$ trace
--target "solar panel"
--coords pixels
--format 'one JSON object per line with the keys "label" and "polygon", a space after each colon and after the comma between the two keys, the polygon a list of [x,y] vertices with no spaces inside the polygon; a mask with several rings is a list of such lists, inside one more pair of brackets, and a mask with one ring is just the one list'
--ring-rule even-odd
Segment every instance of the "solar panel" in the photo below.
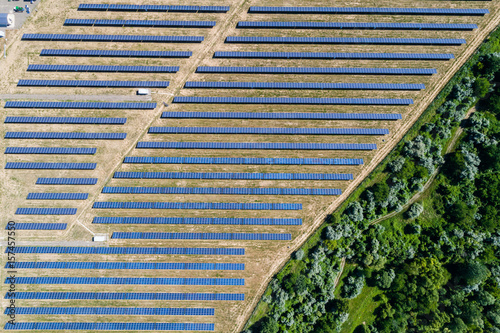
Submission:
{"label": "solar panel", "polygon": [[307,173],[237,173],[221,172],[222,173],[187,172],[115,172],[112,178],[127,179],[218,179],[247,180],[271,180],[275,179],[298,180],[302,180],[306,179],[311,180],[353,180],[353,174],[339,174]]}
{"label": "solar panel", "polygon": [[[105,269],[109,270],[118,269],[137,269],[160,270],[235,270],[244,270],[244,264],[236,263],[219,264],[209,264],[209,265],[202,263],[141,263],[119,262],[44,262],[23,262],[17,261],[16,263],[11,265],[7,263],[8,268],[25,269],[44,269],[48,268],[55,269]],[[113,233],[113,238],[125,238],[130,239],[134,238],[135,234],[143,234],[141,233]]]}
{"label": "solar panel", "polygon": [[209,209],[214,210],[302,210],[302,204],[282,203],[214,203],[192,202],[188,203],[174,202],[108,202],[96,201],[93,205],[93,209],[196,209],[205,210]]}
{"label": "solar panel", "polygon": [[245,255],[245,248],[175,248],[149,247],[45,247],[17,246],[13,249],[7,248],[5,252],[13,251],[16,253],[49,253],[72,254],[130,254],[183,255]]}
{"label": "solar panel", "polygon": [[365,59],[380,60],[447,60],[454,59],[454,54],[424,53],[345,53],[323,52],[248,52],[226,51],[215,51],[213,58],[246,58],[250,59],[254,58],[261,59],[338,59],[356,59],[361,60]]}
{"label": "solar panel", "polygon": [[262,113],[254,112],[163,112],[161,118],[189,118],[212,119],[299,119],[322,120],[397,120],[402,119],[401,114],[395,114],[385,113],[381,114],[367,113],[290,113],[266,112]]}
{"label": "solar panel", "polygon": [[92,133],[70,132],[6,132],[4,139],[74,139],[113,140],[122,140],[126,138],[127,133]]}
{"label": "solar panel", "polygon": [[204,36],[155,36],[151,35],[147,36],[133,35],[99,35],[93,34],[89,35],[83,34],[23,34],[22,40],[60,41],[89,42],[132,42],[137,43],[141,42],[158,43],[200,43],[204,40]]}
{"label": "solar panel", "polygon": [[103,50],[83,50],[61,49],[42,49],[40,56],[63,56],[86,57],[127,57],[150,58],[188,58],[192,55],[192,51],[147,51]]}
{"label": "solar panel", "polygon": [[344,165],[359,165],[363,164],[363,159],[348,159],[338,158],[334,159],[314,158],[233,158],[223,157],[219,158],[201,157],[125,157],[123,163],[152,164],[238,164],[261,165]]}
{"label": "solar panel", "polygon": [[36,182],[37,185],[94,185],[96,184],[98,179],[96,178],[38,178]]}
{"label": "solar panel", "polygon": [[246,149],[269,150],[372,150],[377,149],[376,144],[357,144],[315,143],[246,143],[212,142],[138,142],[135,148],[150,149]]}
{"label": "solar panel", "polygon": [[4,154],[53,154],[60,155],[64,154],[85,155],[92,155],[96,153],[97,148],[76,148],[46,147],[7,147]]}
{"label": "solar panel", "polygon": [[413,104],[413,99],[364,98],[285,98],[281,97],[277,98],[257,97],[206,97],[178,96],[173,98],[173,103],[195,103],[218,104],[297,104],[320,105],[408,105]]}
{"label": "solar panel", "polygon": [[244,285],[244,279],[236,278],[153,278],[129,278],[99,277],[95,278],[83,277],[55,277],[19,277],[14,280],[6,278],[5,283],[10,284],[12,280],[17,284],[80,284],[103,285],[175,285]]}
{"label": "solar panel", "polygon": [[16,212],[14,213],[17,215],[75,215],[78,209],[74,208],[17,208]]}
{"label": "solar panel", "polygon": [[276,233],[203,233],[170,233],[148,232],[115,232],[111,235],[113,239],[180,239],[205,240],[222,239],[233,240],[237,239],[242,240],[291,240],[291,234],[287,233],[282,234]]}
{"label": "solar panel", "polygon": [[220,188],[198,187],[188,188],[190,187],[103,187],[102,193],[123,194],[206,194],[229,195],[341,195],[341,189],[318,189],[296,188]]}
{"label": "solar panel", "polygon": [[269,128],[247,127],[237,128],[239,127],[150,127],[148,131],[149,134],[248,134],[271,135],[385,135],[389,134],[389,129],[367,128]]}
{"label": "solar panel", "polygon": [[57,330],[84,330],[88,331],[113,330],[120,330],[155,331],[214,331],[215,324],[211,323],[133,323],[129,322],[125,323],[105,322],[94,323],[86,322],[16,322],[14,324],[7,322],[4,327],[5,330],[42,330],[46,331]]}
{"label": "solar panel", "polygon": [[176,21],[154,20],[118,20],[96,19],[66,19],[64,23],[65,26],[111,26],[134,27],[165,27],[188,28],[211,28],[216,25],[216,21]]}
{"label": "solar panel", "polygon": [[91,223],[100,224],[196,224],[209,225],[213,224],[220,225],[302,225],[302,219],[272,218],[191,218],[169,217],[94,217],[93,222]]}
{"label": "solar panel", "polygon": [[4,123],[32,123],[55,124],[116,124],[118,125],[125,124],[127,118],[107,118],[85,117],[15,117],[6,117]]}
{"label": "solar panel", "polygon": [[26,199],[31,200],[84,200],[88,199],[88,193],[29,193]]}
{"label": "solar panel", "polygon": [[250,6],[248,13],[299,14],[362,14],[405,15],[455,15],[472,16],[477,15],[481,16],[489,13],[489,9],[471,9],[449,8],[394,8],[372,7],[268,7]]}
{"label": "solar panel", "polygon": [[44,71],[67,72],[126,72],[151,73],[175,73],[179,70],[179,66],[122,66],[100,65],[52,65],[32,64],[28,66],[28,71]]}
{"label": "solar panel", "polygon": [[170,85],[168,81],[106,81],[84,80],[19,80],[17,86],[30,86],[53,87],[90,87],[113,88],[166,88]]}
{"label": "solar panel", "polygon": [[197,82],[189,81],[185,83],[184,88],[198,88],[221,89],[296,89],[341,90],[418,90],[425,89],[425,84],[392,84],[370,83],[308,83],[286,82],[222,82],[218,81],[214,82],[201,81]]}
{"label": "solar panel", "polygon": [[353,68],[331,67],[237,67],[215,66],[198,66],[196,72],[199,73],[230,73],[253,74],[338,74],[371,75],[431,75],[437,73],[436,69],[418,68]]}
{"label": "solar panel", "polygon": [[59,169],[64,170],[62,169],[73,170],[95,170],[97,163],[44,163],[22,162],[7,162],[5,169]]}
{"label": "solar panel", "polygon": [[132,5],[110,4],[80,4],[77,10],[98,11],[127,11],[150,12],[197,12],[202,13],[206,12],[213,13],[224,13],[228,11],[230,7],[228,6],[179,6],[157,5]]}
{"label": "solar panel", "polygon": [[59,109],[156,109],[156,103],[138,103],[116,102],[42,102],[20,101],[6,101],[4,108],[36,108]]}
{"label": "solar panel", "polygon": [[[120,307],[16,307],[16,314],[36,314],[40,315],[47,314],[56,314],[79,315],[98,314],[121,315],[183,315],[206,316],[213,316],[215,311],[214,308],[154,308]],[[6,309],[4,314],[9,314],[9,309]]]}
{"label": "solar panel", "polygon": [[417,38],[353,38],[331,37],[250,37],[230,36],[225,39],[225,43],[252,43],[275,44],[359,44],[390,45],[461,45],[466,43],[465,39],[451,39],[447,38],[443,39]]}
{"label": "solar panel", "polygon": [[[17,222],[15,225],[15,229],[18,230],[65,230],[68,224],[64,223],[27,223]],[[7,225],[5,229],[8,230],[9,226]]]}
{"label": "solar panel", "polygon": [[421,23],[388,23],[370,22],[366,23],[348,22],[273,22],[251,21],[239,21],[236,28],[270,29],[369,29],[392,30],[460,30],[458,31],[478,29],[476,24],[455,24]]}

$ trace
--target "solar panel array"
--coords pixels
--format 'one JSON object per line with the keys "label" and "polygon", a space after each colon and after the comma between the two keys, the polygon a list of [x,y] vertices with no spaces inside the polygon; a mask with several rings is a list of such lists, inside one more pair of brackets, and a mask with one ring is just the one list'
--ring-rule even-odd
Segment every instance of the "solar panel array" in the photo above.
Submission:
{"label": "solar panel array", "polygon": [[309,83],[287,82],[213,82],[201,81],[199,82],[189,81],[185,83],[184,88],[202,88],[225,89],[309,89],[342,90],[418,90],[425,89],[425,85],[421,84],[396,84],[364,83]]}
{"label": "solar panel array", "polygon": [[14,213],[17,215],[75,215],[78,209],[74,208],[17,208],[16,212]]}
{"label": "solar panel array", "polygon": [[87,57],[127,57],[150,58],[188,58],[192,55],[192,51],[151,51],[107,50],[89,50],[55,49],[43,49],[40,54],[40,56],[64,56]]}
{"label": "solar panel array", "polygon": [[114,239],[167,239],[212,240],[291,240],[291,234],[287,233],[171,233],[149,232],[113,232],[112,237]]}
{"label": "solar panel array", "polygon": [[122,140],[126,138],[127,133],[91,133],[69,132],[7,132],[4,138],[7,139],[81,139],[118,140]]}
{"label": "solar panel array", "polygon": [[454,54],[424,53],[346,53],[324,52],[250,52],[228,51],[215,51],[213,58],[245,58],[250,59],[254,58],[267,59],[359,59],[382,60],[447,60],[454,59]]}
{"label": "solar panel array", "polygon": [[27,117],[9,116],[5,119],[4,123],[29,123],[52,124],[114,124],[121,125],[126,123],[127,118],[108,118],[86,117]]}
{"label": "solar panel array", "polygon": [[306,188],[224,188],[202,187],[120,187],[103,187],[102,193],[111,194],[200,194],[223,195],[341,195],[341,189],[317,188],[310,189]]}
{"label": "solar panel array", "polygon": [[197,218],[167,217],[94,217],[93,222],[95,224],[190,224],[213,225],[302,225],[302,219],[270,218]]}
{"label": "solar panel array", "polygon": [[175,73],[179,70],[179,66],[121,66],[99,65],[52,65],[36,64],[32,64],[28,66],[27,71],[44,71],[67,72],[116,72],[159,73]]}
{"label": "solar panel array", "polygon": [[273,98],[261,97],[190,97],[178,96],[173,98],[173,103],[195,103],[218,104],[285,104],[334,105],[408,105],[413,104],[413,99],[399,99],[377,98],[289,98],[277,97]]}
{"label": "solar panel array", "polygon": [[56,155],[65,154],[88,155],[92,155],[96,153],[97,149],[95,148],[75,148],[53,147],[7,147],[4,154],[58,154]]}
{"label": "solar panel array", "polygon": [[88,193],[29,193],[27,197],[27,199],[38,200],[84,200],[88,199]]}
{"label": "solar panel array", "polygon": [[71,254],[141,254],[164,255],[236,255],[245,255],[245,248],[182,248],[146,247],[43,247],[21,246],[17,246],[12,248],[6,248],[5,253],[9,252],[20,253],[32,253]]}
{"label": "solar panel array", "polygon": [[93,185],[97,184],[97,178],[38,178],[36,182],[37,185]]}
{"label": "solar panel array", "polygon": [[34,162],[7,162],[5,168],[6,169],[47,169],[70,170],[95,170],[97,163],[48,163],[38,162],[40,163]]}
{"label": "solar panel array", "polygon": [[[13,269],[112,269],[152,270],[244,270],[245,264],[235,263],[183,263],[179,262],[173,263],[134,262],[60,262],[24,262],[18,261],[14,263],[7,263],[5,267]],[[121,237],[113,237],[117,239]]]}
{"label": "solar panel array", "polygon": [[384,135],[389,134],[389,129],[365,128],[264,128],[242,127],[150,127],[148,131],[149,134],[247,134],[270,135]]}
{"label": "solar panel array", "polygon": [[489,10],[485,9],[471,9],[449,8],[397,8],[369,7],[267,7],[251,6],[248,11],[249,13],[298,14],[366,14],[371,15],[375,14],[392,15],[455,15],[472,16],[479,15],[481,16],[489,13]]}
{"label": "solar panel array", "polygon": [[372,75],[431,75],[437,73],[436,69],[418,68],[353,68],[331,67],[244,67],[210,66],[198,66],[196,72],[199,73],[233,73],[256,74],[349,74]]}
{"label": "solar panel array", "polygon": [[119,88],[166,88],[170,85],[168,81],[106,81],[84,80],[19,80],[17,86],[30,86],[53,87],[95,87],[112,88],[110,87]]}
{"label": "solar panel array", "polygon": [[[207,316],[212,316],[216,313],[213,308],[165,308],[117,307],[119,308],[113,307],[16,307],[16,314],[32,314],[43,315],[48,314],[59,315],[63,314],[70,315],[170,315]],[[10,314],[10,310],[8,307],[3,314]]]}
{"label": "solar panel array", "polygon": [[365,23],[349,22],[273,22],[251,21],[239,21],[236,28],[279,29],[370,29],[393,30],[457,30],[461,31],[464,30],[468,31],[479,28],[476,24],[457,24],[415,23],[391,23],[369,22]]}
{"label": "solar panel array", "polygon": [[231,173],[227,172],[209,173],[169,172],[115,172],[112,178],[129,179],[230,179],[237,180],[241,179],[248,180],[353,180],[353,174],[340,174],[336,173],[332,174],[318,173]]}
{"label": "solar panel array", "polygon": [[270,150],[372,150],[377,149],[376,144],[345,144],[327,143],[323,144],[319,143],[241,143],[207,142],[138,142],[136,148],[159,149],[247,149]]}
{"label": "solar panel array", "polygon": [[157,331],[170,331],[174,330],[179,331],[214,331],[214,324],[210,323],[133,323],[129,322],[125,323],[107,322],[94,323],[86,322],[79,323],[75,322],[15,322],[15,324],[7,322],[4,327],[5,330],[97,330],[131,330],[148,331],[152,330]]}
{"label": "solar panel array", "polygon": [[132,42],[136,43],[140,42],[169,43],[200,43],[204,40],[204,36],[150,36],[128,35],[102,35],[70,34],[23,34],[22,39],[23,40],[60,41],[99,42]]}
{"label": "solar panel array", "polygon": [[298,113],[266,112],[262,113],[256,112],[162,112],[162,118],[189,118],[212,119],[287,119],[310,120],[397,120],[402,119],[401,114],[381,113],[375,114],[377,113]]}
{"label": "solar panel array", "polygon": [[244,279],[234,278],[126,278],[104,277],[21,277],[11,278],[7,277],[4,284],[9,284],[13,283],[20,284],[81,284],[114,285],[201,285],[224,286],[244,286]]}
{"label": "solar panel array", "polygon": [[224,13],[228,11],[230,7],[228,6],[179,6],[157,5],[137,5],[115,4],[80,4],[77,10],[105,11],[133,11],[156,12],[187,12],[210,13]]}
{"label": "solar panel array", "polygon": [[223,203],[193,202],[184,203],[180,202],[100,202],[98,201],[93,204],[93,208],[98,209],[195,209],[204,210],[208,209],[213,210],[302,210],[302,204],[282,203]]}
{"label": "solar panel array", "polygon": [[397,38],[350,38],[328,37],[250,37],[230,36],[225,39],[225,43],[267,43],[274,44],[278,43],[289,44],[364,44],[387,45],[461,45],[466,43],[465,39],[437,39]]}
{"label": "solar panel array", "polygon": [[6,101],[4,108],[20,108],[63,109],[156,109],[156,103],[113,102],[43,102],[21,101]]}
{"label": "solar panel array", "polygon": [[146,164],[237,164],[260,165],[359,165],[363,164],[363,159],[347,159],[337,158],[333,159],[315,158],[229,158],[191,157],[125,157],[123,163]]}
{"label": "solar panel array", "polygon": [[[15,225],[15,229],[18,230],[65,230],[68,224],[64,223],[29,223],[17,222]],[[9,229],[9,225],[7,225],[5,229],[7,230]]]}
{"label": "solar panel array", "polygon": [[168,300],[191,301],[244,301],[244,294],[230,293],[105,293],[83,292],[17,292],[15,293],[7,293],[4,299],[82,299],[105,300],[140,300]]}
{"label": "solar panel array", "polygon": [[70,26],[112,26],[135,27],[165,27],[188,28],[211,28],[216,25],[216,21],[177,21],[155,20],[119,20],[97,19],[66,19],[63,25]]}

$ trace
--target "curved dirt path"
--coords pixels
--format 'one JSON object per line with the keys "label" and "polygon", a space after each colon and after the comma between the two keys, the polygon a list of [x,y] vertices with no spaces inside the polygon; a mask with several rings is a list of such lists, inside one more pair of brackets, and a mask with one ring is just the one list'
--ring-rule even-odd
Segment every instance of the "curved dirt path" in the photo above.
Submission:
{"label": "curved dirt path", "polygon": [[389,153],[404,136],[447,83],[470,57],[500,22],[500,15],[493,11],[490,15],[490,21],[482,28],[481,32],[476,35],[474,39],[470,41],[468,47],[460,57],[449,67],[447,71],[433,87],[425,95],[418,103],[418,107],[412,110],[405,122],[393,136],[388,140],[386,144],[362,171],[357,177],[332,204],[327,207],[301,235],[293,240],[289,249],[286,248],[276,254],[276,259],[273,265],[269,268],[267,276],[263,280],[253,301],[249,303],[244,313],[239,316],[236,320],[236,327],[232,332],[236,333],[242,330],[266,289],[273,276],[281,269],[288,260],[290,253],[296,250],[303,245],[315,230],[322,224],[326,217],[334,211],[361,183]]}

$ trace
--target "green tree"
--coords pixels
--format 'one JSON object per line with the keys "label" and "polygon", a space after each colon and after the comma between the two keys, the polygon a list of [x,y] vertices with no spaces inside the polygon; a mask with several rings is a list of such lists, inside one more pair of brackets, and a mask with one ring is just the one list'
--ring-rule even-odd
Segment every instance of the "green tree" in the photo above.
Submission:
{"label": "green tree", "polygon": [[372,186],[370,190],[373,192],[375,202],[378,203],[384,202],[387,198],[389,193],[389,185],[385,182],[381,182]]}
{"label": "green tree", "polygon": [[278,333],[279,331],[279,326],[278,324],[273,318],[269,317],[265,317],[263,320],[261,327],[261,333]]}
{"label": "green tree", "polygon": [[491,85],[488,79],[479,77],[481,78],[477,78],[474,84],[474,92],[476,97],[482,98],[489,92]]}
{"label": "green tree", "polygon": [[483,264],[479,262],[472,262],[468,263],[460,264],[458,271],[458,277],[462,280],[468,285],[473,285],[481,283],[485,281],[491,274],[488,268]]}

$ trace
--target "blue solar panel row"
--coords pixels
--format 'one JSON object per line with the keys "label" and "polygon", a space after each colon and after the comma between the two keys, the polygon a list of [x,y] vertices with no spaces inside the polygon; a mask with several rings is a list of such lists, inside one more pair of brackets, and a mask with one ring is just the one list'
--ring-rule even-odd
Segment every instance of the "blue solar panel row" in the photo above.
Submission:
{"label": "blue solar panel row", "polygon": [[367,23],[347,22],[273,22],[251,21],[239,21],[236,28],[246,28],[291,29],[370,29],[393,30],[470,30],[477,29],[477,24],[453,24],[421,23],[379,23],[371,22]]}
{"label": "blue solar panel row", "polygon": [[127,118],[107,118],[85,117],[15,117],[10,116],[5,119],[4,123],[32,123],[55,124],[117,124],[121,125],[126,123]]}
{"label": "blue solar panel row", "polygon": [[215,51],[213,58],[239,58],[282,59],[350,59],[395,60],[447,60],[454,59],[454,54],[422,53],[345,53],[323,52],[248,52],[226,51]]}
{"label": "blue solar panel row", "polygon": [[82,50],[60,49],[43,49],[40,54],[40,56],[66,56],[89,57],[128,57],[151,58],[188,58],[192,55],[192,51],[141,51],[107,50]]}
{"label": "blue solar panel row", "polygon": [[42,102],[20,101],[7,101],[4,107],[7,108],[37,108],[60,109],[156,109],[156,103],[138,103],[116,102]]}
{"label": "blue solar panel row", "polygon": [[150,127],[148,131],[149,134],[247,134],[270,135],[384,135],[389,134],[389,129],[365,128],[274,128],[232,127],[234,128],[226,127]]}
{"label": "blue solar panel row", "polygon": [[302,225],[302,219],[270,218],[193,218],[171,217],[94,217],[93,222],[91,223],[100,224],[190,224],[213,225]]}
{"label": "blue solar panel row", "polygon": [[363,164],[363,159],[343,159],[339,158],[335,159],[309,158],[222,158],[200,157],[125,157],[123,163],[146,164],[229,164],[270,165],[359,165]]}
{"label": "blue solar panel row", "polygon": [[67,72],[126,72],[149,73],[175,73],[179,70],[179,66],[119,66],[97,65],[50,65],[36,64],[32,64],[28,66],[27,71],[44,71]]}
{"label": "blue solar panel row", "polygon": [[7,248],[5,252],[24,253],[42,253],[65,254],[141,254],[164,255],[245,255],[245,248],[172,248],[150,247],[41,247],[17,246],[13,248]]}
{"label": "blue solar panel row", "polygon": [[228,173],[214,173],[164,172],[115,172],[113,178],[140,179],[228,179],[241,180],[239,179],[250,180],[353,180],[353,174],[344,174],[304,173]]}
{"label": "blue solar panel row", "polygon": [[244,294],[228,293],[105,293],[83,292],[16,292],[14,293],[7,293],[4,299],[84,299],[107,300],[111,299],[139,300],[169,300],[204,301],[244,301]]}
{"label": "blue solar panel row", "polygon": [[180,239],[203,240],[291,240],[291,234],[287,233],[171,233],[149,232],[113,232],[112,237],[114,239]]}
{"label": "blue solar panel row", "polygon": [[7,162],[5,169],[56,169],[65,170],[63,169],[70,170],[95,170],[97,163],[44,163],[22,162]]}
{"label": "blue solar panel row", "polygon": [[14,324],[7,322],[4,327],[5,330],[43,330],[47,331],[54,330],[84,330],[88,331],[111,330],[127,330],[150,331],[214,331],[214,323],[133,323],[129,322],[125,323],[114,323],[106,322],[94,323],[84,322],[80,323],[74,322],[16,322]]}
{"label": "blue solar panel row", "polygon": [[36,182],[37,185],[94,185],[97,183],[98,179],[96,178],[38,178]]}
{"label": "blue solar panel row", "polygon": [[88,199],[88,193],[29,193],[27,197],[27,199],[38,200],[84,200]]}
{"label": "blue solar panel row", "polygon": [[94,42],[144,42],[167,43],[171,42],[176,43],[200,43],[204,40],[204,36],[150,36],[128,35],[90,35],[68,34],[23,34],[22,40],[32,40],[55,41],[72,41],[87,42],[85,41]]}
{"label": "blue solar panel row", "polygon": [[118,140],[122,140],[126,138],[127,133],[92,133],[70,132],[7,132],[4,138],[7,139],[89,139]]}
{"label": "blue solar panel row", "polygon": [[75,215],[77,211],[77,208],[17,208],[16,212],[14,213],[17,215]]}
{"label": "blue solar panel row", "polygon": [[61,87],[95,87],[112,88],[110,87],[119,88],[166,88],[170,85],[168,81],[106,81],[84,80],[19,80],[17,85],[22,86]]}
{"label": "blue solar panel row", "polygon": [[[59,314],[76,315],[176,315],[209,316],[213,316],[215,312],[213,308],[142,308],[120,307],[116,308],[110,307],[16,307],[15,314],[34,314],[39,315],[52,314],[61,315]],[[10,310],[8,307],[3,314],[10,314]]]}
{"label": "blue solar panel row", "polygon": [[200,81],[201,82],[189,81],[185,83],[184,88],[204,88],[227,89],[309,89],[342,90],[418,90],[425,89],[425,84],[392,84],[370,83],[309,83],[287,82],[222,82],[218,81],[214,82]]}
{"label": "blue solar panel row", "polygon": [[319,105],[408,105],[413,104],[413,99],[392,99],[384,98],[380,99],[376,98],[287,98],[245,97],[206,97],[178,96],[173,98],[173,103],[189,103],[224,104],[296,104]]}
{"label": "blue solar panel row", "polygon": [[221,188],[197,187],[193,188],[185,187],[103,187],[102,193],[113,194],[204,194],[227,195],[333,195],[341,195],[341,189],[330,189],[322,188],[318,189],[298,188]]}
{"label": "blue solar panel row", "polygon": [[228,6],[179,6],[157,5],[136,5],[114,4],[80,4],[77,10],[105,11],[133,11],[156,12],[200,12],[219,13],[223,13],[227,12],[231,8]]}
{"label": "blue solar panel row", "polygon": [[58,154],[56,155],[65,154],[90,155],[96,154],[96,148],[78,148],[48,147],[7,147],[4,154]]}
{"label": "blue solar panel row", "polygon": [[302,210],[302,204],[282,203],[208,203],[200,202],[202,203],[194,202],[189,203],[175,202],[95,202],[92,208],[99,209],[196,209],[227,210]]}
{"label": "blue solar panel row", "polygon": [[191,28],[211,28],[216,25],[216,21],[176,21],[154,20],[118,20],[96,19],[66,19],[63,25],[70,26],[112,26],[135,27],[168,27]]}
{"label": "blue solar panel row", "polygon": [[163,112],[161,118],[189,118],[212,119],[291,119],[326,120],[397,120],[402,119],[401,114],[350,113],[294,113],[266,112],[262,113],[256,112]]}
{"label": "blue solar panel row", "polygon": [[[64,230],[68,227],[66,223],[21,223],[19,222],[15,224],[15,229],[18,230]],[[5,229],[7,230],[10,227],[7,225]]]}
{"label": "blue solar panel row", "polygon": [[[149,270],[245,270],[245,264],[237,263],[163,263],[141,262],[67,262],[22,262],[18,261],[12,265],[8,263],[6,264],[6,268],[17,269],[112,269],[126,269]],[[121,237],[112,237],[116,239]]]}
{"label": "blue solar panel row", "polygon": [[100,285],[104,284],[129,285],[200,285],[223,286],[244,286],[244,279],[236,278],[126,278],[104,277],[17,277],[15,278],[6,278],[5,283],[9,284],[13,283],[18,284],[96,284]]}
{"label": "blue solar panel row", "polygon": [[251,6],[248,12],[251,13],[296,14],[373,14],[396,15],[462,15],[466,16],[481,15],[489,14],[489,9],[471,9],[449,8],[403,8],[363,7],[267,7]]}
{"label": "blue solar panel row", "polygon": [[157,149],[247,149],[270,150],[372,150],[377,149],[376,144],[345,144],[327,143],[323,144],[309,143],[235,143],[213,142],[138,142],[136,148]]}
{"label": "blue solar panel row", "polygon": [[198,66],[196,72],[199,73],[233,73],[256,74],[336,74],[387,75],[430,75],[438,73],[436,69],[416,68],[368,68],[316,67],[237,67],[215,66]]}
{"label": "blue solar panel row", "polygon": [[225,43],[260,43],[275,44],[279,43],[288,44],[363,44],[386,45],[461,45],[466,43],[465,39],[428,39],[406,38],[353,38],[331,37],[250,37],[230,36],[225,39]]}

